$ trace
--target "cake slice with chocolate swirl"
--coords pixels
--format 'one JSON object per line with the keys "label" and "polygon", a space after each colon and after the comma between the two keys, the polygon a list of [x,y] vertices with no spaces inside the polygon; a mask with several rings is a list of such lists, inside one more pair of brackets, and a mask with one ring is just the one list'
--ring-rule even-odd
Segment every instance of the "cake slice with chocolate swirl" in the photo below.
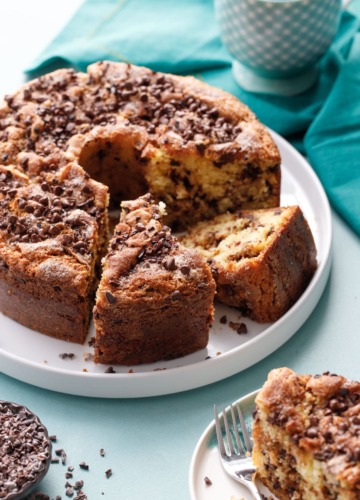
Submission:
{"label": "cake slice with chocolate swirl", "polygon": [[132,365],[176,358],[206,347],[208,342],[209,328],[213,320],[213,304],[215,285],[210,268],[203,257],[196,252],[183,247],[162,222],[165,212],[163,203],[155,204],[153,197],[148,194],[133,201],[123,202],[121,216],[110,244],[109,251],[103,263],[103,275],[98,289],[94,316],[96,329],[95,362],[99,363]]}
{"label": "cake slice with chocolate swirl", "polygon": [[245,210],[234,213],[221,214],[210,220],[193,225],[182,241],[185,246],[195,249],[205,257],[211,265],[217,288],[217,299],[230,306],[237,307],[242,314],[262,323],[277,321],[295,303],[308,285],[317,267],[315,242],[309,226],[299,206],[290,206],[271,209]]}
{"label": "cake slice with chocolate swirl", "polygon": [[253,431],[254,446],[253,457],[257,470],[257,476],[279,500],[336,500],[358,500],[360,496],[360,383],[328,372],[318,376],[298,375],[286,367],[270,371],[268,379],[256,398],[256,410]]}

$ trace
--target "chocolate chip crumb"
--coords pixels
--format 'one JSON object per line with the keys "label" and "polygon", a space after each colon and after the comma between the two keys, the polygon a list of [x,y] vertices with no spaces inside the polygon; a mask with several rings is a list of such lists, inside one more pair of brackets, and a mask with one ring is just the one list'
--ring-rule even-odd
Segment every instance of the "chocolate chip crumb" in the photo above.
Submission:
{"label": "chocolate chip crumb", "polygon": [[74,499],[79,500],[88,500],[87,494],[86,496],[81,490],[79,490],[74,498]]}
{"label": "chocolate chip crumb", "polygon": [[236,330],[238,334],[246,334],[248,332],[247,327],[245,323],[241,323],[237,329],[238,330]]}
{"label": "chocolate chip crumb", "polygon": [[84,462],[81,462],[79,465],[80,468],[84,470],[89,470],[89,465]]}
{"label": "chocolate chip crumb", "polygon": [[106,297],[109,303],[110,304],[114,304],[116,303],[116,299],[111,293],[107,291],[106,293]]}
{"label": "chocolate chip crumb", "polygon": [[77,482],[76,480],[74,487],[76,490],[80,490],[83,486],[84,485],[84,481],[82,480],[78,480]]}
{"label": "chocolate chip crumb", "polygon": [[205,476],[204,479],[204,481],[207,486],[211,486],[212,485],[212,481],[208,478],[210,477]]}
{"label": "chocolate chip crumb", "polygon": [[114,367],[110,366],[105,370],[105,373],[110,373],[112,374],[117,372],[112,368]]}
{"label": "chocolate chip crumb", "polygon": [[71,497],[74,495],[74,489],[72,487],[68,487],[66,490],[66,496]]}
{"label": "chocolate chip crumb", "polygon": [[109,469],[105,471],[105,474],[108,479],[112,474],[112,469]]}
{"label": "chocolate chip crumb", "polygon": [[105,456],[105,452],[103,448],[101,448],[100,451],[100,456],[104,457]]}
{"label": "chocolate chip crumb", "polygon": [[73,359],[75,358],[75,354],[73,353],[60,353],[59,356],[61,359]]}
{"label": "chocolate chip crumb", "polygon": [[55,435],[50,435],[49,438],[52,442],[56,442],[57,440],[57,436]]}
{"label": "chocolate chip crumb", "polygon": [[181,297],[181,292],[179,290],[175,290],[172,294],[171,299],[174,301],[179,300]]}
{"label": "chocolate chip crumb", "polygon": [[176,266],[175,258],[173,257],[171,257],[169,258],[163,262],[163,265],[165,269],[169,271],[173,271],[177,269],[177,264]]}
{"label": "chocolate chip crumb", "polygon": [[220,318],[220,323],[222,324],[226,324],[227,322],[227,317],[228,316],[224,315]]}
{"label": "chocolate chip crumb", "polygon": [[[40,491],[35,493],[29,497],[26,497],[30,500],[50,500],[50,497],[46,494]],[[61,500],[61,498],[59,499]]]}
{"label": "chocolate chip crumb", "polygon": [[95,345],[96,339],[95,337],[91,337],[89,341],[88,340],[88,344],[91,348],[92,347]]}
{"label": "chocolate chip crumb", "polygon": [[180,268],[180,272],[186,276],[190,274],[190,267],[186,266],[181,266]]}
{"label": "chocolate chip crumb", "polygon": [[238,329],[240,328],[242,323],[235,322],[229,321],[229,327],[238,332],[239,334]]}

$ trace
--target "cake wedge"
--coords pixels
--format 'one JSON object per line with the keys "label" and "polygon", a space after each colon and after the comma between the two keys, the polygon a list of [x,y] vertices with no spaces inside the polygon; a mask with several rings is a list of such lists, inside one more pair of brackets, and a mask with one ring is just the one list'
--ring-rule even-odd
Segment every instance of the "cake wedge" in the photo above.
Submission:
{"label": "cake wedge", "polygon": [[253,457],[257,470],[257,476],[279,500],[358,500],[360,496],[360,383],[348,380],[344,377],[327,372],[322,375],[299,375],[288,368],[279,368],[271,371],[265,384],[256,397],[256,406],[253,430],[254,448]]}
{"label": "cake wedge", "polygon": [[110,244],[109,252],[103,262],[103,274],[97,294],[94,316],[96,331],[95,362],[109,364],[134,365],[142,363],[148,363],[180,357],[206,347],[209,336],[209,327],[213,320],[213,302],[215,291],[215,285],[210,268],[203,257],[195,251],[187,249],[180,244],[169,228],[162,223],[165,204],[156,204],[152,196],[148,194],[135,200],[123,202],[121,216]]}
{"label": "cake wedge", "polygon": [[204,256],[211,265],[217,288],[217,299],[225,304],[238,308],[243,315],[261,323],[277,321],[296,302],[309,283],[317,267],[315,242],[310,228],[299,206],[289,206],[271,209],[249,210],[219,215],[210,220],[194,224],[181,242],[186,246],[196,250]]}

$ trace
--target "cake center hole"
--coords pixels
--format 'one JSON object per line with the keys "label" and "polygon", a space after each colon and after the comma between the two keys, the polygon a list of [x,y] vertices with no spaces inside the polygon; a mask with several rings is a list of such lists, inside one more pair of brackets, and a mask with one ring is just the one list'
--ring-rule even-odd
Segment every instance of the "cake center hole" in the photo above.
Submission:
{"label": "cake center hole", "polygon": [[101,138],[97,138],[85,144],[81,152],[79,159],[79,163],[89,174],[93,179],[102,183],[109,187],[110,197],[109,211],[119,211],[120,201],[135,199],[143,195],[148,191],[148,187],[144,177],[144,164],[137,158],[136,149],[132,143],[131,139],[123,135],[122,136],[111,140]]}

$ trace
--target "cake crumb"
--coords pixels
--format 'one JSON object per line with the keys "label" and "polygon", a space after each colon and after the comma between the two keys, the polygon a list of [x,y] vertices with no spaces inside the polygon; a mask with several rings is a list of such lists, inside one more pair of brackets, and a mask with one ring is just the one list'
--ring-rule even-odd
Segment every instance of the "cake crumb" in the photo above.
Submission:
{"label": "cake crumb", "polygon": [[73,353],[60,353],[59,356],[61,359],[73,359],[75,358],[75,354]]}
{"label": "cake crumb", "polygon": [[236,330],[238,334],[244,334],[248,333],[248,330],[246,324],[242,322],[239,326],[237,330]]}
{"label": "cake crumb", "polygon": [[117,372],[112,368],[114,367],[110,366],[105,370],[105,373],[109,373],[112,374]]}
{"label": "cake crumb", "polygon": [[92,347],[95,345],[96,339],[93,335],[93,338],[92,336],[88,342],[88,344],[91,348]]}

